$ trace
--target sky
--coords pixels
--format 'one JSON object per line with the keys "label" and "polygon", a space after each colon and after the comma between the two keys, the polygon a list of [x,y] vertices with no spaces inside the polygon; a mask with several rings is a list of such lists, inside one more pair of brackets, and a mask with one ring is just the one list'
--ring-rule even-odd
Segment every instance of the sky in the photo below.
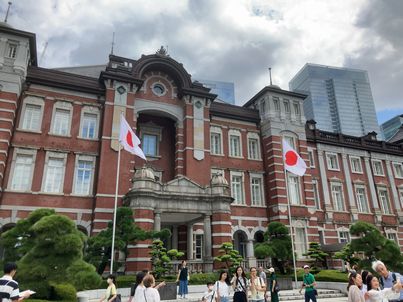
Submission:
{"label": "sky", "polygon": [[[357,68],[368,71],[379,123],[403,112],[403,0],[331,0],[327,1],[313,0],[162,0],[14,0],[8,20],[9,24],[16,28],[36,33],[40,66],[49,68],[101,64],[106,63],[111,49],[112,36],[115,31],[114,54],[129,58],[137,59],[143,54],[152,54],[162,45],[166,46],[171,57],[180,62],[194,78],[235,82],[236,104],[242,105],[269,83],[268,67],[272,68],[273,83],[288,90],[288,82],[307,62],[333,66]],[[0,0],[0,18],[4,19],[8,0]],[[48,43],[45,53],[42,55],[46,42]]]}

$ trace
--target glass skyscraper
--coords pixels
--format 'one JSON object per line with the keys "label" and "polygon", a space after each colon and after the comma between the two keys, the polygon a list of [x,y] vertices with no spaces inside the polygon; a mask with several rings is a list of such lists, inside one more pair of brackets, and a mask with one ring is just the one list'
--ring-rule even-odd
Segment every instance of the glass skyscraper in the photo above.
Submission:
{"label": "glass skyscraper", "polygon": [[306,93],[308,96],[304,102],[304,107],[305,115],[307,120],[314,119],[317,123],[317,128],[322,130],[356,136],[363,136],[374,130],[378,134],[378,138],[382,137],[378,123],[368,75],[366,71],[354,69],[332,67],[314,64],[306,64],[294,77],[290,82],[289,85],[291,91]]}
{"label": "glass skyscraper", "polygon": [[217,81],[209,80],[204,80],[196,79],[205,86],[211,89],[211,93],[217,94],[217,100],[215,101],[220,101],[224,102],[235,105],[235,94],[234,83],[228,82]]}
{"label": "glass skyscraper", "polygon": [[403,124],[403,114],[399,115],[398,115],[391,119],[385,122],[381,125],[381,129],[385,139],[387,141],[395,135],[395,134]]}

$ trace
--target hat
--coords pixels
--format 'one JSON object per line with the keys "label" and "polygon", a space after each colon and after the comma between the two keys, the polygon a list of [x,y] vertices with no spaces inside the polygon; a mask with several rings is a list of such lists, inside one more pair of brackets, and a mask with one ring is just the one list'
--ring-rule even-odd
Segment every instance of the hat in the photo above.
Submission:
{"label": "hat", "polygon": [[275,273],[273,272],[275,271],[273,267],[271,267],[267,270],[271,273]]}
{"label": "hat", "polygon": [[309,265],[304,265],[303,267],[304,269],[308,268],[309,269],[310,268]]}

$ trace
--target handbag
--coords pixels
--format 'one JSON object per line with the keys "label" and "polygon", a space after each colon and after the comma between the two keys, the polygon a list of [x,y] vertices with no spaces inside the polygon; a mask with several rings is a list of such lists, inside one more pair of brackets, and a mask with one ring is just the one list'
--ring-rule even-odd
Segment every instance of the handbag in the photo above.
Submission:
{"label": "handbag", "polygon": [[315,296],[318,296],[318,292],[314,287],[313,291]]}

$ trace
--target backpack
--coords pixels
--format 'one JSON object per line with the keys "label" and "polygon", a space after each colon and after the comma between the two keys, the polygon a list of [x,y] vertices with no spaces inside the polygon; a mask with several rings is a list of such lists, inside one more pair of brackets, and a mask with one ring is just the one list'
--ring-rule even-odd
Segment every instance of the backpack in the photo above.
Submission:
{"label": "backpack", "polygon": [[[384,279],[382,276],[380,279],[381,289],[384,289]],[[396,283],[397,281],[396,275],[397,274],[393,273],[392,274],[393,283]]]}

